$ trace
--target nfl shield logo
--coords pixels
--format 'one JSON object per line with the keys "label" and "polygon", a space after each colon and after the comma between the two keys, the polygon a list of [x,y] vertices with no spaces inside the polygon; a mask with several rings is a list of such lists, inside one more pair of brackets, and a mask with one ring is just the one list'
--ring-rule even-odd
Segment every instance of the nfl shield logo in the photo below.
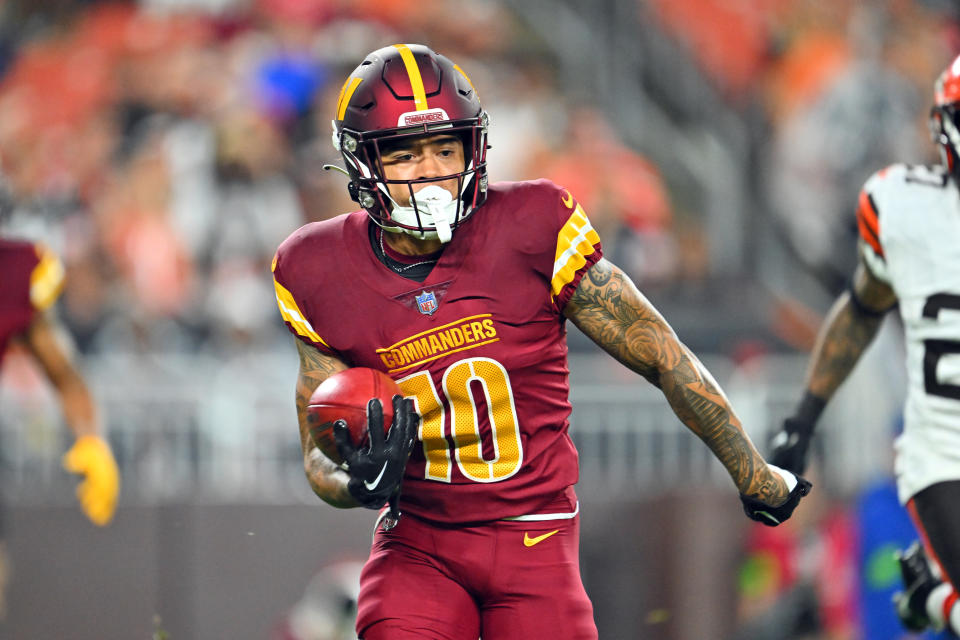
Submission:
{"label": "nfl shield logo", "polygon": [[415,298],[418,309],[422,314],[431,315],[437,310],[438,304],[435,295],[433,291],[428,292],[424,291],[420,295],[416,295]]}

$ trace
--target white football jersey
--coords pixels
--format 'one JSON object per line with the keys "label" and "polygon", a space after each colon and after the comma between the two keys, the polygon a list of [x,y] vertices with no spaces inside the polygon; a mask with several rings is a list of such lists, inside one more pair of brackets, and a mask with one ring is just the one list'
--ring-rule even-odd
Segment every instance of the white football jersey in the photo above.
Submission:
{"label": "white football jersey", "polygon": [[869,269],[877,278],[888,283],[897,295],[906,338],[906,368],[909,386],[904,414],[904,431],[895,444],[896,456],[895,467],[900,501],[904,503],[919,491],[938,482],[960,479],[960,194],[956,183],[943,168],[897,164],[875,173],[865,184],[858,201],[857,216],[862,254]]}

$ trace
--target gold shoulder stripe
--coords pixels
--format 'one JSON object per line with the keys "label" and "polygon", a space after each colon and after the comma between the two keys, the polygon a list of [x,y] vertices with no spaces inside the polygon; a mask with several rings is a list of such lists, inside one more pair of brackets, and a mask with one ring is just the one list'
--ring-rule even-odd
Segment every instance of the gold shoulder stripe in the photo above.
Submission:
{"label": "gold shoulder stripe", "polygon": [[349,77],[344,84],[339,95],[336,110],[337,116],[337,120],[343,120],[348,105],[352,95],[362,81],[362,78],[353,77]]}
{"label": "gold shoulder stripe", "polygon": [[425,110],[429,108],[427,102],[425,91],[421,74],[414,55],[408,46],[404,44],[397,44],[393,46],[398,50],[405,65],[410,80],[415,102],[415,110],[420,111]]}
{"label": "gold shoulder stripe", "polygon": [[586,263],[586,256],[591,255],[600,241],[599,236],[593,228],[579,203],[559,233],[558,238],[553,273],[551,283],[551,294],[555,298],[566,285],[573,281],[577,271]]}
{"label": "gold shoulder stripe", "polygon": [[65,278],[65,270],[63,264],[54,252],[42,245],[37,244],[34,248],[39,258],[39,262],[34,268],[30,276],[30,301],[37,310],[44,310],[50,307],[61,293]]}
{"label": "gold shoulder stripe", "polygon": [[281,315],[285,321],[289,322],[291,326],[299,335],[321,344],[329,348],[329,346],[316,332],[301,312],[294,299],[292,294],[277,281],[274,278],[274,283],[278,305]]}

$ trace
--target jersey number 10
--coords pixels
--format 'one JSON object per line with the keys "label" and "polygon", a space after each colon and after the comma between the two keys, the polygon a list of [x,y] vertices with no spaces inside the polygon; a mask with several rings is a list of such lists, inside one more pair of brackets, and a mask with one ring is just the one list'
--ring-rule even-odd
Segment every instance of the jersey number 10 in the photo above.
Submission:
{"label": "jersey number 10", "polygon": [[[421,437],[426,460],[425,473],[426,479],[450,483],[453,457],[465,477],[476,482],[496,482],[511,477],[520,469],[523,458],[522,444],[512,389],[507,371],[500,362],[487,358],[469,358],[454,363],[445,370],[442,377],[442,390],[449,408],[450,440],[444,435],[445,409],[429,371],[422,371],[397,381],[406,397],[412,397],[422,418]],[[478,406],[475,381],[483,391],[488,421],[492,430],[490,437],[494,454],[489,460],[484,458]]]}

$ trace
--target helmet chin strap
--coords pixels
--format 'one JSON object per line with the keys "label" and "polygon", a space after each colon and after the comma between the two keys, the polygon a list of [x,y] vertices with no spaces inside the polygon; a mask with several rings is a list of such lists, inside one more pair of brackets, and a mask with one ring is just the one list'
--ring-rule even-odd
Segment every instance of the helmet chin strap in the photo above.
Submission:
{"label": "helmet chin strap", "polygon": [[416,206],[402,206],[395,203],[390,217],[397,222],[410,226],[418,226],[417,220],[419,211],[420,226],[433,226],[435,231],[419,231],[403,229],[406,233],[422,238],[429,238],[434,235],[444,244],[450,241],[452,237],[452,230],[451,225],[456,219],[458,203],[447,190],[437,185],[429,185],[414,194],[413,200]]}

